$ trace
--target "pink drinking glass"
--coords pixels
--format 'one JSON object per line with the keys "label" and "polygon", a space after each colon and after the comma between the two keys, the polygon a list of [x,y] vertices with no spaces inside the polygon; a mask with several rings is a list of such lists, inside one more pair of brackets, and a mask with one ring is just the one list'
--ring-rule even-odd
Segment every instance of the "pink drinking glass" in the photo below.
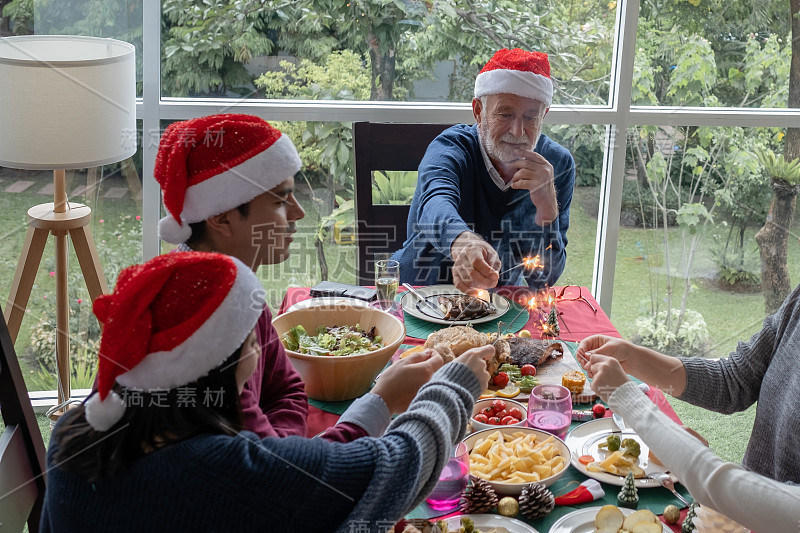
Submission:
{"label": "pink drinking glass", "polygon": [[461,442],[454,447],[434,489],[425,500],[431,508],[437,511],[449,511],[455,509],[458,505],[462,493],[467,484],[469,476],[469,455],[465,444]]}
{"label": "pink drinking glass", "polygon": [[528,426],[554,435],[562,439],[566,437],[571,421],[572,401],[570,390],[560,385],[543,384],[535,387],[531,392],[528,402]]}

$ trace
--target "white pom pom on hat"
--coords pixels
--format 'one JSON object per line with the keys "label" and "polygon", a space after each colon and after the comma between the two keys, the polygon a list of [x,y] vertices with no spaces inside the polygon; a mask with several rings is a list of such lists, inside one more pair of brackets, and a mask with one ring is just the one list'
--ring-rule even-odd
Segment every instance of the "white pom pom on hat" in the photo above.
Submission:
{"label": "white pom pom on hat", "polygon": [[115,392],[111,391],[105,399],[101,401],[99,393],[95,392],[85,403],[85,408],[86,418],[89,423],[95,430],[103,432],[108,430],[122,418],[125,412],[126,408],[125,402]]}
{"label": "white pom pom on hat", "polygon": [[192,231],[188,224],[181,224],[168,214],[168,215],[159,220],[158,229],[159,237],[163,240],[175,244],[179,244],[187,241],[191,237]]}
{"label": "white pom pom on hat", "polygon": [[239,114],[219,114],[173,123],[167,127],[161,139],[153,175],[161,187],[164,206],[168,214],[159,225],[159,234],[163,240],[175,244],[185,242],[192,235],[188,225],[235,208],[272,189],[295,174],[301,167],[300,158],[291,140],[259,117]]}

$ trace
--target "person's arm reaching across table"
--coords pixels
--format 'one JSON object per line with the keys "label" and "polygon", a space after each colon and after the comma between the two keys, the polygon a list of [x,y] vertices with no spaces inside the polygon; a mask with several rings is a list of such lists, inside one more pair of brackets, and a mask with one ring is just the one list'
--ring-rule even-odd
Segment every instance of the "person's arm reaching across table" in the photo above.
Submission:
{"label": "person's arm reaching across table", "polygon": [[627,376],[619,360],[596,352],[586,354],[586,368],[593,377],[592,389],[631,425],[659,459],[689,490],[696,501],[721,513],[744,526],[760,532],[796,531],[800,517],[800,486],[782,483],[746,470],[738,465],[722,460],[703,444],[662,413],[658,409]]}
{"label": "person's arm reaching across table", "polygon": [[363,436],[380,437],[391,421],[391,415],[404,412],[419,390],[443,364],[443,359],[432,350],[425,350],[413,354],[394,363],[382,373],[371,391],[355,401],[344,413],[335,426],[322,433],[320,437],[326,440],[338,442],[348,442]]}
{"label": "person's arm reaching across table", "polygon": [[580,344],[576,353],[577,361],[589,372],[589,377],[593,377],[590,368],[587,364],[591,353],[595,353],[616,359],[620,364],[625,373],[635,377],[674,396],[682,394],[686,386],[686,373],[683,363],[678,359],[660,353],[654,350],[634,344],[627,340],[601,335],[594,335],[583,340]]}

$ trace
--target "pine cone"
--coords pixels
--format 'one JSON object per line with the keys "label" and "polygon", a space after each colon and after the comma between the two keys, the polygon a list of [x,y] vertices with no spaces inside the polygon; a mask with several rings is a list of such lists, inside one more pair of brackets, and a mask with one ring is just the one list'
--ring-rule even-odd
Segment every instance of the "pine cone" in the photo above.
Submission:
{"label": "pine cone", "polygon": [[555,505],[554,496],[550,490],[544,485],[540,483],[530,483],[523,488],[519,498],[519,512],[526,518],[530,520],[536,520],[545,516],[551,512]]}
{"label": "pine cone", "polygon": [[459,505],[459,510],[464,514],[477,514],[486,513],[492,510],[497,504],[499,499],[495,491],[488,482],[478,477],[470,475],[468,486],[464,490]]}

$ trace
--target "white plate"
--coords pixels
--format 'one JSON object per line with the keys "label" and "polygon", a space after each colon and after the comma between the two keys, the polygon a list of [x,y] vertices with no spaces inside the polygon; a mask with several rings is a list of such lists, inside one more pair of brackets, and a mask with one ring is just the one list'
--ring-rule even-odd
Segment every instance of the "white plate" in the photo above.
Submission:
{"label": "white plate", "polygon": [[457,531],[460,526],[460,520],[462,516],[467,516],[472,519],[476,528],[483,530],[487,528],[503,528],[510,533],[539,533],[538,530],[519,520],[500,515],[492,514],[474,514],[470,515],[462,515],[450,517],[445,520],[449,527]]}
{"label": "white plate", "polygon": [[[597,513],[602,507],[592,507],[577,510],[563,516],[550,528],[549,533],[593,533],[595,530],[594,520]],[[635,509],[623,508],[619,508],[626,517],[633,513]],[[659,522],[664,533],[671,533],[671,530],[663,522]]]}
{"label": "white plate", "polygon": [[[448,325],[460,325],[485,323],[496,319],[504,315],[511,307],[511,302],[505,296],[490,292],[491,302],[496,306],[496,311],[484,317],[471,320],[449,320],[437,318],[421,304],[420,300],[409,291],[402,293],[401,304],[405,312],[419,319],[429,322]],[[434,306],[438,307],[435,296],[444,295],[458,295],[463,294],[453,285],[436,285],[418,288],[417,292]]]}
{"label": "white plate", "polygon": [[[614,433],[620,434],[621,438],[632,438],[639,442],[641,450],[639,461],[639,466],[648,474],[666,472],[665,466],[650,461],[648,457],[649,448],[642,439],[631,430],[627,429],[621,433],[611,418],[600,418],[580,425],[571,431],[564,440],[571,452],[571,464],[583,474],[602,482],[622,487],[625,477],[609,473],[589,471],[586,466],[580,463],[578,459],[582,455],[591,455],[598,461],[604,459],[610,452],[598,448],[599,443],[605,442],[607,436]],[[634,480],[637,488],[652,488],[661,486],[659,481],[651,478],[647,477]]]}
{"label": "white plate", "polygon": [[306,299],[295,304],[288,308],[286,312],[294,311],[300,309],[322,305],[332,306],[341,305],[350,305],[362,307],[368,306],[368,302],[356,298],[340,297],[315,297],[317,298]]}

